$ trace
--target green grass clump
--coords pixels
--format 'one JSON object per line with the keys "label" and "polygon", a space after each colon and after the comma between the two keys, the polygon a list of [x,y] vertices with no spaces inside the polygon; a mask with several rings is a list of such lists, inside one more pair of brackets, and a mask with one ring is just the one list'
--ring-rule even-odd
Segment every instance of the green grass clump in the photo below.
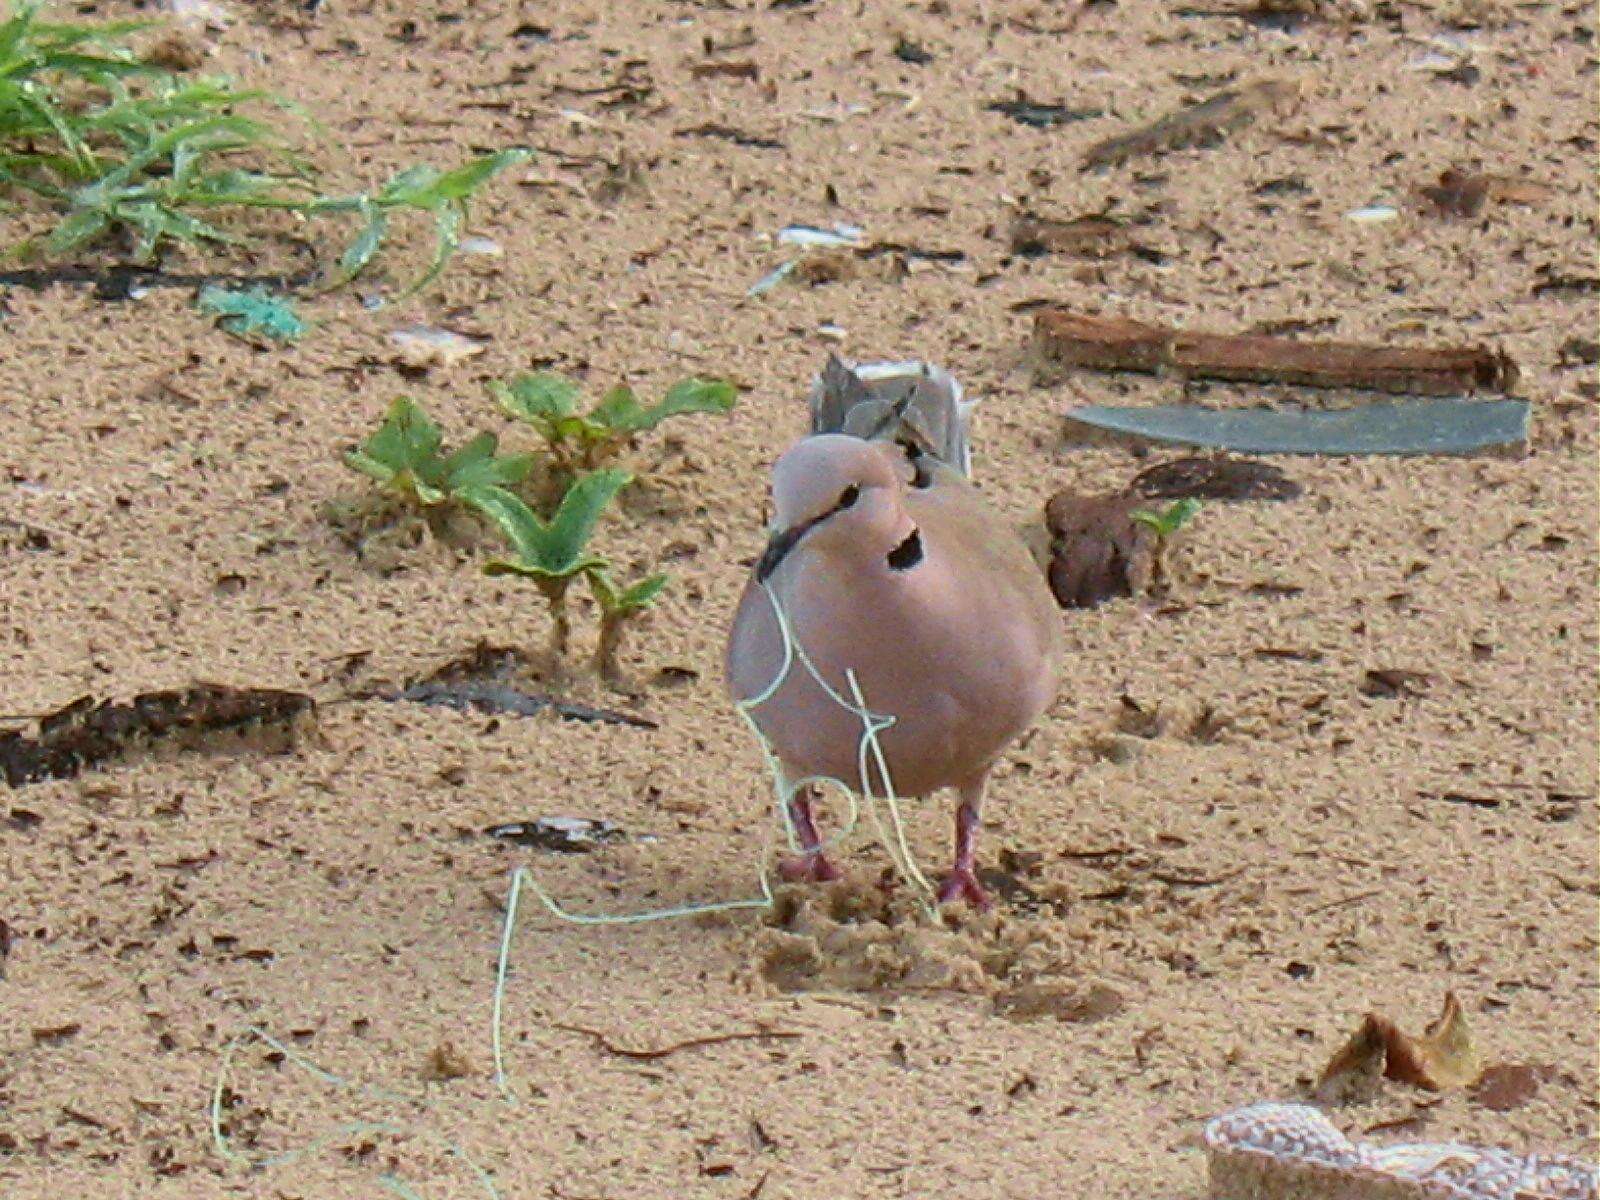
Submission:
{"label": "green grass clump", "polygon": [[124,241],[135,262],[151,262],[166,245],[239,244],[246,239],[214,222],[218,217],[256,210],[285,210],[309,219],[350,215],[360,222],[354,239],[339,257],[328,286],[346,284],[370,264],[387,238],[391,216],[408,211],[426,215],[435,225],[435,252],[426,272],[407,289],[416,290],[436,278],[458,245],[472,194],[529,152],[517,148],[486,155],[448,172],[424,165],[402,171],[376,192],[325,195],[285,134],[255,112],[269,106],[291,107],[266,91],[238,89],[225,79],[193,78],[140,58],[128,40],[151,23],[125,22],[91,25],[42,21],[37,0],[3,8],[0,23],[0,206],[14,208],[28,196],[59,218],[48,235],[11,247],[17,255],[61,257],[110,241]]}

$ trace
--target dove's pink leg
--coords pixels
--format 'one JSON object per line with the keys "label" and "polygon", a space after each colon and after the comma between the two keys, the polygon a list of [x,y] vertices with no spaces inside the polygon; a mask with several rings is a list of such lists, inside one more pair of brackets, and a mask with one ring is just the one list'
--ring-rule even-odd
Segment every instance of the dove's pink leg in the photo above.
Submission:
{"label": "dove's pink leg", "polygon": [[991,907],[991,900],[977,877],[975,866],[976,837],[981,824],[981,806],[984,788],[984,779],[960,788],[961,801],[956,816],[955,860],[951,871],[939,888],[938,901],[942,904],[961,899],[980,911]]}
{"label": "dove's pink leg", "polygon": [[802,854],[784,859],[779,868],[782,878],[790,882],[827,882],[840,878],[840,873],[825,856],[821,848],[821,840],[814,821],[809,789],[803,788],[788,801],[789,815],[800,841]]}

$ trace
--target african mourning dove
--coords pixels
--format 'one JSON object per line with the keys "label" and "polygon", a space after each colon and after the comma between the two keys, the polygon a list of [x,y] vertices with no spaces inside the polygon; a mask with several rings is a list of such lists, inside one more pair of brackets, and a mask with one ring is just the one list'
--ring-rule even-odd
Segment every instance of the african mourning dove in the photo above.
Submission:
{"label": "african mourning dove", "polygon": [[[986,779],[1001,754],[1054,701],[1061,620],[1041,571],[1016,533],[987,507],[969,481],[968,403],[950,375],[928,364],[880,364],[854,369],[833,356],[811,391],[811,432],[780,457],[773,471],[774,523],[735,616],[725,657],[729,689],[736,703],[763,696],[783,669],[786,648],[773,600],[781,606],[794,638],[821,677],[843,697],[851,697],[845,671],[853,669],[868,710],[894,717],[880,739],[896,795],[917,798],[949,786],[959,791],[954,866],[938,898],[988,905],[973,864]],[[861,776],[862,719],[831,698],[797,660],[776,690],[749,713],[772,746],[788,784],[822,775],[882,795],[876,772]],[[801,787],[788,804],[803,855],[785,864],[785,877],[820,881],[838,877],[822,851],[807,792]]]}

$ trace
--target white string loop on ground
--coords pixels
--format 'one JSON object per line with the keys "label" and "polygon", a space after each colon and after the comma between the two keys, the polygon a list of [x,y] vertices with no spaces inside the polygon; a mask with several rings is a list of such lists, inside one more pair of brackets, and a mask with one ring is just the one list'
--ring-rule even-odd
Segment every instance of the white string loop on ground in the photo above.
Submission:
{"label": "white string loop on ground", "polygon": [[[800,848],[789,806],[802,789],[815,786],[835,789],[844,796],[848,815],[839,832],[819,844],[822,850],[840,843],[857,829],[861,812],[856,789],[835,777],[814,775],[790,781],[752,713],[776,694],[798,662],[830,699],[859,719],[863,728],[857,755],[860,793],[875,834],[900,875],[911,885],[928,915],[937,915],[936,892],[918,866],[909,845],[886,758],[878,735],[893,726],[897,717],[871,710],[853,669],[844,672],[851,699],[847,699],[822,676],[793,632],[783,607],[769,585],[761,583],[762,592],[770,602],[782,636],[784,657],[772,681],[756,695],[737,703],[737,710],[758,741],[773,784],[778,820],[791,850]],[[770,910],[775,902],[769,870],[773,840],[770,834],[764,839],[758,866],[759,897],[681,906],[630,914],[582,914],[566,911],[522,865],[513,870],[502,931],[492,1007],[492,1042],[496,1085],[507,1100],[515,1100],[504,1066],[502,1023],[512,938],[523,888],[531,890],[549,914],[565,922],[581,925],[624,925],[739,910]],[[881,796],[869,783],[869,762],[882,786]],[[887,828],[877,809],[881,803],[890,813]]]}
{"label": "white string loop on ground", "polygon": [[[330,1072],[259,1027],[250,1026],[226,1043],[214,1084],[209,1109],[209,1127],[214,1148],[223,1160],[256,1171],[265,1171],[303,1159],[354,1136],[365,1135],[413,1136],[437,1144],[445,1153],[464,1164],[489,1200],[501,1200],[491,1176],[454,1142],[426,1128],[393,1121],[351,1121],[338,1126],[300,1147],[255,1158],[234,1151],[224,1129],[223,1113],[231,1068],[239,1049],[252,1039],[263,1043],[299,1069],[335,1089],[353,1092],[384,1102],[414,1104],[415,1098],[374,1086],[356,1084]],[[387,1173],[377,1178],[378,1184],[404,1200],[420,1200],[420,1194],[399,1176]]]}

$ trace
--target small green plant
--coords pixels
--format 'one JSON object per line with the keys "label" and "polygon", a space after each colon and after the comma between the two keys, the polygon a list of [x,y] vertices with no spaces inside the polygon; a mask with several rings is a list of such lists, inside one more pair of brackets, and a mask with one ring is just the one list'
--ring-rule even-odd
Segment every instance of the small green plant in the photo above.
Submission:
{"label": "small green plant", "polygon": [[[614,582],[611,563],[588,548],[603,513],[635,476],[625,466],[604,464],[632,446],[635,438],[674,415],[729,411],[737,395],[732,383],[691,378],[674,385],[658,403],[645,407],[628,387],[615,388],[585,413],[579,413],[579,389],[573,382],[551,374],[527,374],[490,389],[505,411],[534,426],[546,443],[546,454],[497,457],[494,436],[482,433],[453,454],[443,455],[441,431],[414,402],[403,398],[395,400],[382,427],[346,458],[348,465],[380,482],[389,492],[422,509],[435,533],[444,536],[431,514],[449,500],[465,506],[490,522],[505,537],[510,553],[490,560],[483,569],[491,576],[517,575],[532,581],[548,605],[552,619],[551,652],[557,663],[566,660],[572,640],[568,596],[574,581],[584,577],[601,613],[594,663],[597,672],[607,683],[619,683],[618,655],[627,623],[651,606],[669,581],[665,574],[653,574],[625,586]],[[536,489],[519,488],[540,467]]]}
{"label": "small green plant", "polygon": [[362,221],[361,231],[341,257],[330,287],[346,283],[361,274],[382,246],[392,214],[408,210],[428,214],[435,224],[435,250],[429,266],[420,278],[407,287],[407,292],[417,291],[437,278],[456,250],[469,215],[469,202],[478,190],[506,169],[529,158],[530,152],[524,149],[508,149],[478,157],[453,170],[443,172],[424,164],[400,172],[375,194],[364,193],[342,198],[318,197],[298,207],[308,216],[336,213],[355,213]]}
{"label": "small green plant", "polygon": [[1176,501],[1163,512],[1141,510],[1131,513],[1132,518],[1150,527],[1160,541],[1165,542],[1193,519],[1201,509],[1200,501],[1191,497]]}
{"label": "small green plant", "polygon": [[520,148],[488,154],[446,173],[424,164],[401,172],[375,193],[325,196],[313,182],[314,174],[278,129],[244,111],[265,104],[293,107],[264,91],[238,89],[226,80],[188,78],[140,58],[127,41],[148,22],[120,22],[95,26],[41,21],[38,0],[13,5],[0,25],[0,203],[11,205],[30,195],[60,217],[49,236],[14,247],[21,254],[67,255],[110,238],[129,237],[134,261],[149,262],[166,244],[239,243],[245,239],[212,222],[211,216],[272,208],[311,218],[352,213],[362,222],[354,240],[341,256],[327,286],[349,282],[370,264],[385,240],[391,215],[408,210],[427,214],[435,224],[436,244],[431,264],[409,290],[422,288],[439,274],[459,243],[470,197],[497,174],[529,155]]}
{"label": "small green plant", "polygon": [[492,432],[481,433],[450,454],[442,453],[442,433],[422,408],[405,396],[394,400],[382,426],[357,449],[345,454],[347,465],[379,482],[390,494],[426,512],[450,502],[477,510],[499,526],[501,509],[507,499],[516,500],[506,489],[522,481],[533,467],[532,455],[499,456],[497,438]]}
{"label": "small green plant", "polygon": [[[506,491],[502,495],[492,517],[510,544],[513,557],[492,559],[483,569],[491,576],[514,574],[530,579],[547,601],[553,622],[551,653],[560,662],[568,653],[571,629],[566,600],[571,583],[580,575],[605,570],[608,562],[588,550],[589,541],[604,510],[632,477],[626,470],[606,468],[579,476],[566,491],[550,520],[541,520],[522,499]],[[640,605],[649,603],[647,595]]]}
{"label": "small green plant", "polygon": [[601,613],[599,634],[595,656],[595,669],[602,679],[614,684],[621,680],[617,658],[626,621],[647,609],[666,586],[669,576],[655,573],[622,589],[613,583],[606,568],[596,567],[587,571],[587,579]]}
{"label": "small green plant", "polygon": [[688,378],[672,386],[660,402],[645,407],[625,384],[612,388],[586,413],[578,413],[580,391],[576,383],[553,373],[522,374],[508,383],[490,383],[490,391],[507,414],[532,426],[547,443],[557,471],[566,476],[597,468],[633,446],[638,436],[653,429],[669,417],[697,413],[727,414],[736,402],[737,390],[731,382]]}
{"label": "small green plant", "polygon": [[1153,531],[1155,538],[1155,549],[1152,556],[1151,573],[1151,583],[1154,584],[1166,578],[1168,573],[1167,557],[1172,540],[1201,510],[1201,501],[1189,497],[1175,501],[1163,511],[1137,510],[1131,513],[1132,519],[1145,525]]}

